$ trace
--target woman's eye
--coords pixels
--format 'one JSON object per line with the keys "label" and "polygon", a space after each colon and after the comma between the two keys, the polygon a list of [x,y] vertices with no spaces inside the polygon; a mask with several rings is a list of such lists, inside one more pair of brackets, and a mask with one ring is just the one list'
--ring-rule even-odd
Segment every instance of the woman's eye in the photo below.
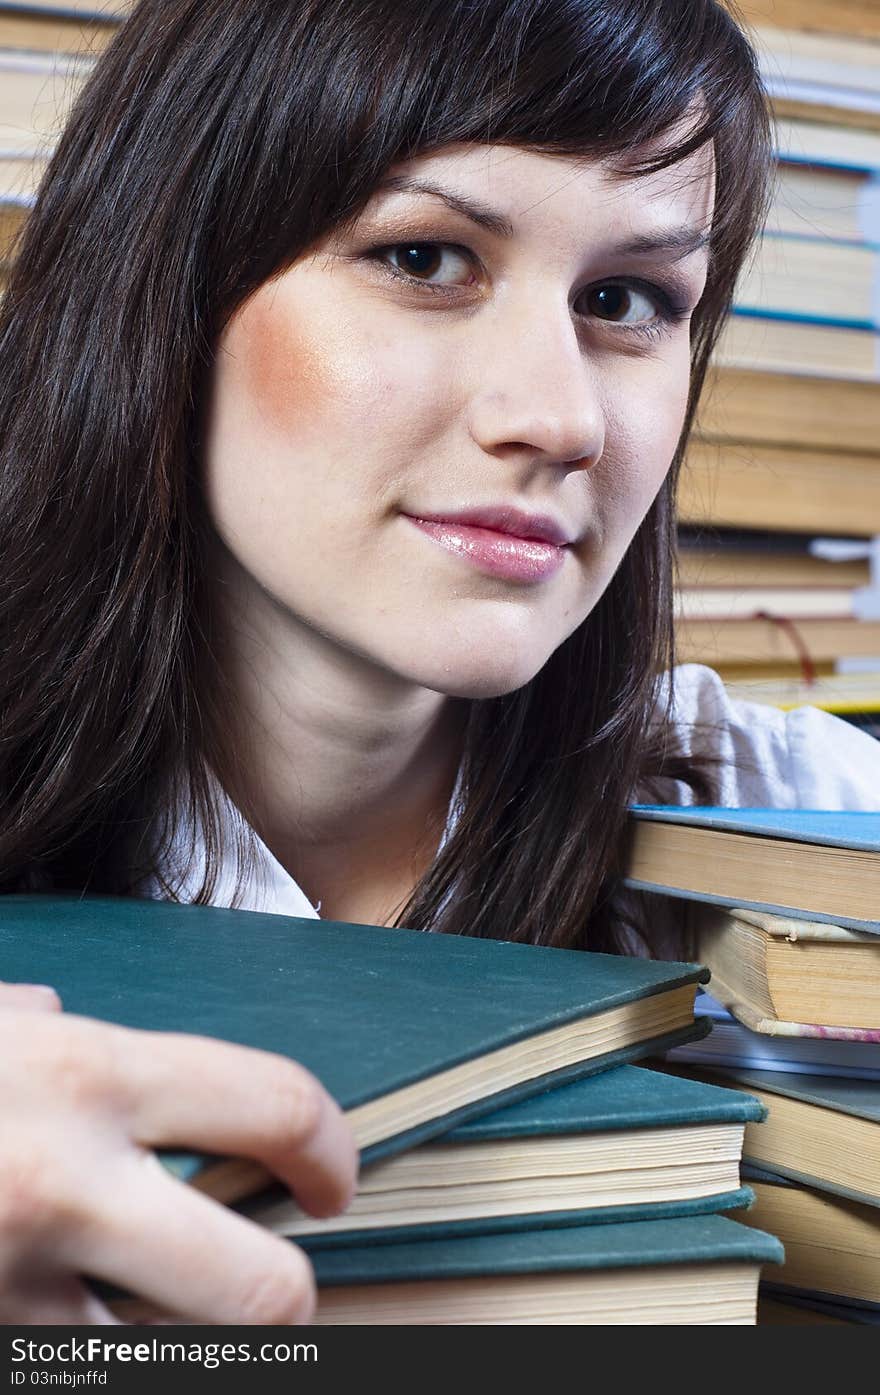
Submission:
{"label": "woman's eye", "polygon": [[[375,247],[366,255],[388,274],[407,285],[417,287],[438,296],[455,297],[458,290],[475,287],[479,280],[476,259],[467,248],[441,242],[413,241]],[[686,311],[678,307],[664,290],[622,282],[605,282],[583,293],[580,303],[584,306],[583,313],[637,335],[654,339],[671,332],[673,325],[686,317]]]}
{"label": "woman's eye", "polygon": [[378,250],[376,254],[386,267],[395,274],[418,282],[430,288],[442,289],[453,285],[470,285],[475,282],[472,261],[464,252],[451,245],[425,242],[395,244]]}
{"label": "woman's eye", "polygon": [[662,317],[663,307],[658,302],[658,297],[638,288],[622,283],[609,283],[589,290],[586,297],[589,314],[614,323],[635,326],[658,319],[658,314]]}

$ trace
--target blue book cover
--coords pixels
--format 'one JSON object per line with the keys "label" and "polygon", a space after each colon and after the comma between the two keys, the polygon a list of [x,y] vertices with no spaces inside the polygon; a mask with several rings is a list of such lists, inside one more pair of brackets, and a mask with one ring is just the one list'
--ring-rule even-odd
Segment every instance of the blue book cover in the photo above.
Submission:
{"label": "blue book cover", "polygon": [[712,1021],[712,1031],[700,1040],[670,1049],[665,1056],[671,1062],[690,1062],[708,1067],[726,1067],[799,1073],[880,1081],[880,1029],[858,1038],[854,1034],[848,1038],[824,1035],[817,1028],[815,1035],[806,1036],[761,1034],[739,1021],[709,993],[703,990],[697,994],[694,1011],[698,1018]]}
{"label": "blue book cover", "polygon": [[623,878],[633,888],[709,903],[769,912],[880,933],[880,812],[634,804],[630,811],[630,839]]}
{"label": "blue book cover", "polygon": [[635,804],[629,809],[634,818],[674,823],[806,843],[819,846],[831,846],[880,854],[880,812],[716,806],[682,806]]}

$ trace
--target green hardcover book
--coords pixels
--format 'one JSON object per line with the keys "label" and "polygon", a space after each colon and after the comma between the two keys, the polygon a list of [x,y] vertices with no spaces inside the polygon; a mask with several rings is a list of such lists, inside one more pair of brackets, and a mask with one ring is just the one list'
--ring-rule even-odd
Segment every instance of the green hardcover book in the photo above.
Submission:
{"label": "green hardcover book", "polygon": [[[613,1065],[655,1053],[703,1031],[692,1016],[696,986],[708,977],[700,966],[570,951],[515,943],[127,898],[17,895],[0,898],[0,980],[51,983],[69,1011],[135,1028],[209,1035],[294,1058],[313,1072],[348,1113],[365,1161],[402,1150],[491,1108]],[[168,1165],[222,1201],[234,1201],[265,1185],[268,1175],[251,1162],[168,1155]]]}
{"label": "green hardcover book", "polygon": [[737,1091],[624,1065],[536,1095],[462,1124],[436,1140],[363,1168],[356,1197],[343,1215],[321,1220],[305,1214],[281,1188],[245,1204],[244,1213],[279,1234],[308,1240],[310,1247],[403,1241],[433,1236],[654,1218],[734,1209],[752,1204],[753,1193],[740,1185],[739,1167],[745,1122],[761,1120],[766,1111],[758,1101]]}
{"label": "green hardcover book", "polygon": [[774,1237],[715,1215],[598,1225],[587,1225],[431,1240],[408,1244],[354,1246],[344,1249],[323,1249],[312,1254],[319,1290],[317,1324],[719,1324],[754,1324],[760,1266],[782,1262],[783,1248]]}
{"label": "green hardcover book", "polygon": [[694,1067],[676,1066],[674,1071],[747,1092],[767,1107],[768,1116],[759,1128],[746,1124],[743,1155],[745,1161],[811,1187],[832,1192],[875,1208],[880,1207],[880,1082],[868,1079],[835,1077],[798,1072]]}

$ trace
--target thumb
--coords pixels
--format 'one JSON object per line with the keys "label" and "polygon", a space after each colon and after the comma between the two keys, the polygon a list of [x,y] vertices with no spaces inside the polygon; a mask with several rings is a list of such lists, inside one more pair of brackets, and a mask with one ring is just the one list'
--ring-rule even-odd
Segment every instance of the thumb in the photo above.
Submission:
{"label": "thumb", "polygon": [[55,989],[47,985],[27,984],[13,984],[0,982],[0,1010],[34,1011],[32,1012],[62,1011],[61,999]]}

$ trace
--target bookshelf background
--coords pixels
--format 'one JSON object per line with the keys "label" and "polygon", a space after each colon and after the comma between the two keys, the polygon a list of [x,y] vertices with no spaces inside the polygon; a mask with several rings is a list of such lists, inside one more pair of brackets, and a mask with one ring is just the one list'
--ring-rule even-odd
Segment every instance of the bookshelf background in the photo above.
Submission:
{"label": "bookshelf background", "polygon": [[[678,648],[680,660],[706,662],[717,669],[736,693],[785,706],[814,701],[880,733],[880,548],[874,542],[880,532],[880,8],[875,0],[741,0],[740,9],[755,37],[776,120],[777,167],[773,205],[757,253],[738,286],[736,306],[716,355],[715,381],[707,394],[681,483]],[[846,540],[848,545],[823,548],[819,540]]]}

